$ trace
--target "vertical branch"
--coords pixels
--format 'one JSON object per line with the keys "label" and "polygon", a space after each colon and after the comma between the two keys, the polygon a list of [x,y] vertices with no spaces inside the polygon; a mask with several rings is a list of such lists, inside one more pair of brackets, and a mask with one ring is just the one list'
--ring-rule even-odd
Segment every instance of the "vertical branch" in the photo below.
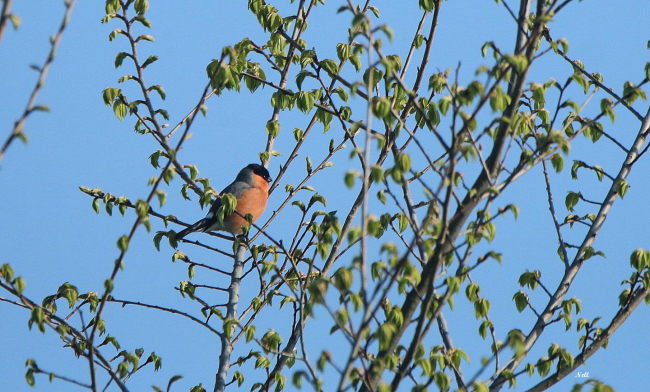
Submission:
{"label": "vertical branch", "polygon": [[[501,169],[500,164],[500,159],[510,131],[510,121],[503,121],[498,129],[490,155],[486,161],[486,168],[481,171],[471,188],[477,191],[470,194],[469,192],[453,214],[450,209],[451,193],[451,185],[449,186],[445,204],[443,208],[443,225],[440,236],[429,259],[423,269],[420,283],[408,293],[401,308],[404,320],[411,320],[418,308],[427,309],[433,301],[432,288],[436,278],[438,270],[444,257],[453,250],[454,244],[465,223],[487,191],[491,183],[491,178],[495,178]],[[509,89],[511,101],[503,113],[503,118],[512,119],[517,113],[519,101],[537,48],[530,43],[538,39],[542,32],[543,22],[537,22],[523,47],[517,46],[516,51],[518,53],[525,49],[525,55],[528,61],[526,68],[520,73],[515,73]],[[385,349],[379,351],[371,369],[368,373],[370,388],[364,386],[362,390],[374,389],[382,377],[383,369],[378,368],[385,358],[393,354],[410,324],[406,322],[394,332],[389,343]],[[540,0],[538,4],[538,15],[545,15],[544,1]],[[455,160],[451,159],[447,178],[453,178],[454,169],[453,165]],[[528,1],[522,0],[521,7],[527,9]],[[523,18],[516,28],[520,29],[525,22]],[[436,313],[441,310],[443,306],[438,306]],[[426,293],[424,300],[421,293]],[[439,304],[445,304],[442,299]],[[453,157],[453,150],[449,155]]]}
{"label": "vertical branch", "polygon": [[[209,83],[202,95],[199,105],[192,115],[189,121],[186,122],[186,129],[178,143],[176,149],[173,150],[163,132],[163,128],[158,121],[157,112],[154,108],[144,77],[144,68],[140,62],[137,48],[138,46],[138,40],[134,38],[132,30],[132,22],[129,21],[126,4],[122,4],[123,14],[123,19],[126,29],[126,36],[129,41],[131,49],[131,55],[137,74],[137,80],[142,92],[144,103],[149,113],[149,120],[153,126],[152,133],[163,148],[167,154],[169,154],[176,172],[190,187],[196,194],[202,195],[202,191],[196,183],[190,178],[176,158],[172,151],[178,151],[185,140],[190,127],[200,108],[207,98],[208,90],[211,83]],[[224,54],[222,53],[219,65],[224,58]],[[218,72],[218,67],[212,77],[213,79]]]}
{"label": "vertical branch", "polygon": [[368,90],[367,111],[367,119],[364,152],[364,157],[362,162],[363,176],[362,195],[363,193],[361,224],[362,233],[361,238],[361,262],[360,269],[361,281],[363,293],[362,298],[366,307],[368,306],[366,294],[367,290],[367,238],[368,230],[367,226],[368,212],[368,198],[370,165],[370,150],[372,134],[371,134],[373,114],[372,105],[373,105],[372,98],[374,87],[373,73],[374,67],[372,67],[373,59],[373,36],[370,24],[370,20],[368,20],[369,27],[368,62],[369,66],[367,92]]}
{"label": "vertical branch", "polygon": [[517,23],[518,23],[517,37],[516,39],[515,54],[520,54],[523,50],[528,40],[528,36],[526,34],[526,20],[529,14],[530,10],[530,5],[533,0],[520,0],[520,6]]}
{"label": "vertical branch", "polygon": [[[292,58],[297,46],[290,45],[285,65],[282,70],[279,85],[280,89],[284,89],[286,87],[290,68],[292,63]],[[291,38],[293,42],[297,42],[304,28],[298,28],[298,21],[306,17],[303,7],[304,5],[304,0],[301,0],[298,5],[298,9],[294,26]],[[275,138],[269,134],[265,151],[268,153],[273,149],[274,140]],[[278,121],[280,109],[275,107],[270,121]],[[269,162],[263,162],[264,166],[268,167]],[[311,1],[309,8],[313,6]]]}
{"label": "vertical branch", "polygon": [[239,300],[240,285],[243,272],[243,266],[246,254],[246,243],[240,242],[237,248],[230,285],[228,289],[229,299],[228,298],[226,317],[224,321],[224,330],[221,336],[221,352],[219,358],[219,364],[214,391],[219,392],[224,391],[226,384],[226,379],[230,364],[230,356],[232,352],[232,336],[233,324],[236,320],[237,308]]}
{"label": "vertical branch", "polygon": [[568,268],[568,255],[565,243],[563,237],[560,225],[558,221],[554,206],[553,195],[552,193],[550,179],[548,173],[546,161],[542,161],[544,178],[545,178],[546,188],[549,206],[549,210],[555,227],[560,249],[561,249],[564,263]]}
{"label": "vertical branch", "polygon": [[413,90],[416,94],[419,91],[420,85],[424,75],[426,67],[427,66],[431,49],[437,26],[438,24],[439,12],[441,5],[441,1],[439,0],[434,3],[434,11],[429,32],[420,66],[419,65],[418,71],[415,82],[413,86]]}
{"label": "vertical branch", "polygon": [[9,18],[11,14],[10,13],[11,8],[13,0],[4,0],[2,10],[0,16],[0,41],[1,43],[3,37],[6,25]]}
{"label": "vertical branch", "polygon": [[[445,347],[448,351],[454,349],[453,341],[450,334],[444,315],[441,312],[436,319],[439,329],[442,340]],[[468,389],[464,380],[460,367],[457,367],[452,364],[451,368],[452,367],[457,384],[460,390],[464,390],[467,391]]]}
{"label": "vertical branch", "polygon": [[[369,68],[367,89],[368,93],[366,119],[366,129],[364,152],[362,163],[363,175],[361,213],[360,270],[362,300],[364,305],[365,311],[363,325],[369,320],[371,304],[368,302],[367,291],[367,251],[368,221],[368,198],[370,171],[370,150],[372,134],[372,126],[373,112],[372,108],[373,102],[372,97],[374,89],[373,65],[373,35],[369,18],[365,18],[368,25],[368,64]],[[343,390],[347,384],[350,373],[357,357],[361,342],[361,333],[359,333],[355,340],[344,371],[339,381],[338,390]],[[359,331],[363,328],[361,325]]]}
{"label": "vertical branch", "polygon": [[[19,119],[14,123],[14,127],[11,133],[3,145],[0,151],[0,162],[1,162],[8,148],[16,137],[24,138],[23,130],[24,124],[28,116],[35,110],[48,110],[44,107],[35,107],[35,102],[44,83],[51,64],[53,61],[64,30],[67,25],[73,8],[77,0],[71,0],[65,3],[66,9],[64,16],[57,33],[51,43],[51,48],[47,58],[43,66],[40,70],[37,82],[33,90],[23,113]],[[0,41],[8,15],[5,15],[12,0],[7,0],[4,2],[2,18],[0,21]]]}

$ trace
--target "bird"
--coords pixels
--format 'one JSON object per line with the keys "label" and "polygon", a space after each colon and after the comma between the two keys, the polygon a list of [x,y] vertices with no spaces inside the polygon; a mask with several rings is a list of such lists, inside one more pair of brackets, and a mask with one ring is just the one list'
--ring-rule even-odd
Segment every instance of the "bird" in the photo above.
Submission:
{"label": "bird", "polygon": [[179,240],[191,233],[196,232],[225,231],[230,233],[236,236],[241,235],[243,231],[242,227],[250,223],[243,217],[248,214],[252,215],[252,222],[254,222],[259,218],[266,208],[269,188],[269,184],[272,180],[268,171],[264,166],[257,164],[249,164],[240,171],[235,180],[222,191],[221,195],[229,193],[233,195],[237,200],[237,204],[235,209],[239,214],[235,212],[224,216],[222,223],[218,222],[217,212],[222,205],[222,203],[219,197],[213,200],[211,207],[205,218],[200,220],[176,234],[175,239]]}

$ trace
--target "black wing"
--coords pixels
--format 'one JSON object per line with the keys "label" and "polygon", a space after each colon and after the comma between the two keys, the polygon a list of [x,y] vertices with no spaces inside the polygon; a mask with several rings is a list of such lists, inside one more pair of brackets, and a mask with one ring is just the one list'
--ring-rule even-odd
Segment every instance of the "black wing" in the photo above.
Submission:
{"label": "black wing", "polygon": [[217,221],[216,214],[217,210],[221,207],[222,204],[219,196],[212,201],[212,205],[206,217],[198,221],[192,225],[187,228],[176,234],[176,239],[178,240],[182,238],[191,233],[201,231],[205,231],[211,228]]}

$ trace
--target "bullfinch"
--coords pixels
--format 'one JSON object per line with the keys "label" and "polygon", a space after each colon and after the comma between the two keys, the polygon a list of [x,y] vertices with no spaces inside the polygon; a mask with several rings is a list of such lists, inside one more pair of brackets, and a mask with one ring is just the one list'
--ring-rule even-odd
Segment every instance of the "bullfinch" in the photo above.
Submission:
{"label": "bullfinch", "polygon": [[236,211],[242,214],[233,213],[225,216],[222,223],[218,223],[217,212],[222,204],[220,198],[214,199],[210,209],[205,218],[200,220],[194,224],[176,234],[176,239],[178,240],[193,232],[225,231],[234,235],[238,235],[242,234],[242,228],[250,223],[243,217],[251,213],[253,223],[261,216],[267,204],[269,184],[272,180],[267,169],[261,165],[257,164],[249,164],[239,172],[235,180],[222,191],[221,195],[228,193],[232,194],[237,200]]}

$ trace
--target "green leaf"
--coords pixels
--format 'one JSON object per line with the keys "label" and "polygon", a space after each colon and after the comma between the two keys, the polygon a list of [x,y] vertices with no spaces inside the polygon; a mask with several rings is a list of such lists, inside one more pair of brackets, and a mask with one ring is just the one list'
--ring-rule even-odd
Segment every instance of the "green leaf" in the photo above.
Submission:
{"label": "green leaf", "polygon": [[389,99],[381,97],[382,98],[373,98],[372,102],[373,102],[372,110],[374,115],[380,119],[384,119],[388,118],[391,114],[391,103]]}
{"label": "green leaf", "polygon": [[321,108],[318,108],[316,112],[316,117],[319,122],[321,122],[324,126],[324,133],[325,133],[329,130],[331,123],[332,118],[332,114],[325,110]]}
{"label": "green leaf", "polygon": [[497,86],[493,91],[490,97],[490,105],[491,109],[495,112],[499,111],[503,112],[506,109],[510,102],[510,97],[502,90],[500,86]]}
{"label": "green leaf", "polygon": [[342,267],[335,272],[333,276],[333,283],[339,290],[344,291],[348,291],[353,283],[353,275],[351,270],[347,268]]}
{"label": "green leaf", "polygon": [[577,72],[570,77],[570,81],[571,80],[575,81],[582,86],[585,94],[586,94],[589,88],[589,84],[585,77],[581,74]]}
{"label": "green leaf", "polygon": [[625,179],[621,179],[617,182],[616,187],[616,191],[619,196],[623,199],[629,188],[630,187],[628,183]]}
{"label": "green leaf", "polygon": [[[341,100],[346,103],[348,102],[348,95],[347,91],[340,87],[337,87],[334,92],[338,95]],[[348,120],[350,116],[347,116]],[[343,108],[340,109],[343,110]]]}
{"label": "green leaf", "polygon": [[440,73],[436,73],[432,75],[429,79],[429,89],[430,89],[436,93],[440,93],[443,91],[447,84],[447,78],[445,74],[441,72]]}
{"label": "green leaf", "polygon": [[69,304],[69,308],[73,308],[79,296],[77,288],[75,286],[68,283],[64,283],[64,284],[60,286],[57,292],[57,297],[67,299]]}
{"label": "green leaf", "polygon": [[43,308],[39,307],[32,308],[30,320],[28,322],[28,327],[31,331],[32,324],[36,323],[38,328],[41,333],[45,333],[45,314]]}
{"label": "green leaf", "polygon": [[127,236],[125,234],[118,239],[117,244],[118,249],[122,252],[126,252],[126,251],[128,248],[129,241]]}
{"label": "green leaf", "polygon": [[411,159],[409,155],[404,153],[401,153],[397,155],[395,165],[397,169],[403,172],[408,172],[411,168]]}
{"label": "green leaf", "polygon": [[473,390],[475,392],[489,392],[489,387],[487,384],[480,382],[475,382],[472,384]]}
{"label": "green leaf", "polygon": [[571,368],[574,364],[574,358],[571,353],[566,350],[562,349],[560,353],[560,356],[563,362]]}
{"label": "green leaf", "polygon": [[557,41],[560,44],[562,53],[565,54],[567,53],[569,49],[569,45],[567,40],[566,38],[562,38]]}
{"label": "green leaf", "polygon": [[136,212],[139,218],[144,219],[148,217],[148,213],[150,209],[149,205],[146,201],[139,199],[136,202]]}
{"label": "green leaf", "polygon": [[282,339],[280,335],[272,329],[271,329],[262,337],[261,341],[263,349],[267,353],[271,351],[278,351],[279,346],[282,341]]}
{"label": "green leaf", "polygon": [[417,34],[413,40],[413,46],[415,46],[415,49],[420,49],[420,46],[422,46],[422,42],[424,42],[424,36],[421,34]]}
{"label": "green leaf", "polygon": [[169,115],[167,111],[163,109],[158,109],[154,112],[161,115],[164,119],[168,121],[169,119]]}
{"label": "green leaf", "polygon": [[158,60],[158,56],[152,55],[153,56],[149,56],[142,65],[142,69],[146,68],[149,65],[153,63]]}
{"label": "green leaf", "polygon": [[132,19],[135,21],[139,22],[144,26],[148,28],[151,28],[152,26],[151,22],[148,19],[141,15],[138,15]]}
{"label": "green leaf", "polygon": [[480,318],[484,317],[488,314],[490,307],[490,303],[488,300],[484,299],[479,299],[474,303],[474,307],[475,313],[476,318]]}
{"label": "green leaf", "polygon": [[510,210],[513,214],[516,221],[519,215],[519,209],[516,205],[512,204],[505,206],[506,211],[507,210]]}
{"label": "green leaf", "polygon": [[320,66],[321,68],[326,70],[329,74],[336,75],[338,74],[338,64],[333,60],[329,59],[325,59],[320,62]]}
{"label": "green leaf", "polygon": [[118,83],[124,83],[126,81],[130,80],[134,80],[137,78],[133,75],[132,75],[128,74],[130,75],[125,75],[121,77],[118,79]]}
{"label": "green leaf", "polygon": [[480,287],[479,285],[475,283],[471,283],[466,287],[466,291],[465,292],[467,297],[469,301],[473,303],[474,302],[479,299],[478,295],[480,292]]}
{"label": "green leaf", "polygon": [[517,72],[517,73],[521,74],[528,66],[528,60],[526,56],[522,55],[504,55],[504,60],[512,66],[514,67]]}
{"label": "green leaf", "polygon": [[136,0],[134,4],[134,8],[136,12],[140,15],[145,14],[148,9],[149,5],[148,0]]}
{"label": "green leaf", "polygon": [[551,162],[553,167],[557,173],[561,172],[563,168],[564,161],[561,155],[556,153],[551,158]]}
{"label": "green leaf", "polygon": [[105,7],[105,11],[107,14],[116,12],[121,9],[121,5],[119,1],[120,0],[106,0]]}
{"label": "green leaf", "polygon": [[[379,82],[380,82],[384,75],[384,72],[379,69],[375,68],[370,68],[365,71],[363,76],[363,80],[366,86],[370,86],[371,87],[377,86]],[[371,82],[370,78],[372,75],[372,84]],[[369,85],[371,84],[373,85],[371,86]]]}
{"label": "green leaf", "polygon": [[619,296],[619,304],[621,307],[625,306],[628,300],[630,293],[630,289],[628,288],[624,289]]}
{"label": "green leaf", "polygon": [[392,337],[396,331],[396,326],[390,322],[385,323],[381,324],[377,332],[379,340],[379,344],[380,350],[387,348],[390,341]]}
{"label": "green leaf", "polygon": [[160,251],[160,242],[165,233],[162,232],[157,232],[154,236],[153,241],[155,246],[158,251]]}
{"label": "green leaf", "polygon": [[256,361],[255,364],[255,369],[257,369],[261,368],[266,369],[270,367],[270,360],[267,358],[263,356],[259,356]]}
{"label": "green leaf", "polygon": [[354,66],[356,71],[358,72],[361,68],[361,61],[359,57],[359,55],[354,55],[350,57],[349,60],[353,65]]}
{"label": "green leaf", "polygon": [[20,295],[23,293],[26,285],[24,280],[21,276],[17,277],[13,283],[17,293]]}
{"label": "green leaf", "polygon": [[428,359],[423,358],[415,362],[416,366],[422,369],[422,375],[425,376],[429,376],[433,374],[433,369],[434,371],[432,364]]}
{"label": "green leaf", "polygon": [[165,100],[166,98],[166,94],[164,89],[159,85],[155,85],[150,87],[149,86],[149,91],[156,91],[160,96],[162,100]]}
{"label": "green leaf", "polygon": [[276,121],[271,121],[271,120],[267,122],[266,126],[266,130],[269,135],[273,138],[275,138],[279,135],[280,131],[280,124]]}
{"label": "green leaf", "polygon": [[[115,68],[117,68],[121,66],[123,61],[129,54],[125,52],[119,52],[116,57],[115,60]],[[112,102],[112,99],[111,100]]]}
{"label": "green leaf", "polygon": [[638,87],[633,83],[629,81],[624,83],[623,96],[625,102],[631,105],[639,98],[646,100],[646,96],[645,92]]}
{"label": "green leaf", "polygon": [[113,41],[117,36],[119,34],[125,34],[123,30],[121,29],[114,29],[109,35],[109,41]]}
{"label": "green leaf", "polygon": [[161,190],[157,190],[156,193],[157,199],[158,197],[160,207],[161,207],[165,204],[166,198],[166,192],[165,192]]}
{"label": "green leaf", "polygon": [[313,108],[314,104],[314,97],[311,93],[304,91],[300,91],[297,96],[296,102],[299,110],[304,113],[308,113]]}
{"label": "green leaf", "polygon": [[113,104],[113,110],[118,119],[121,121],[123,120],[127,113],[127,106],[120,100],[116,100]]}
{"label": "green leaf", "polygon": [[337,54],[338,58],[342,61],[346,60],[350,57],[351,51],[351,46],[348,44],[339,43],[336,47]]}
{"label": "green leaf", "polygon": [[518,291],[513,297],[513,299],[515,302],[517,310],[521,313],[524,309],[525,310],[528,305],[528,295],[522,291]]}
{"label": "green leaf", "polygon": [[548,357],[543,357],[538,360],[538,361],[536,366],[539,374],[541,377],[545,377],[549,372],[550,371],[554,361],[550,361]]}
{"label": "green leaf", "polygon": [[[446,374],[441,372],[437,372],[434,374],[434,378],[436,386],[442,391],[446,391],[450,389],[450,377]],[[426,1],[428,0],[423,0]]]}
{"label": "green leaf", "polygon": [[380,25],[378,28],[384,33],[389,41],[390,42],[394,41],[393,40],[394,34],[390,26],[383,24],[385,25]]}
{"label": "green leaf", "polygon": [[397,214],[397,216],[399,224],[399,232],[402,233],[408,228],[408,220],[405,214],[401,213]]}
{"label": "green leaf", "polygon": [[139,42],[139,41],[143,40],[151,42],[154,42],[154,38],[150,35],[143,34],[145,35],[140,35],[140,36],[136,38],[135,42]]}
{"label": "green leaf", "polygon": [[567,210],[573,212],[574,210],[575,205],[577,204],[581,197],[581,193],[577,192],[573,192],[569,191],[565,199],[565,203]]}
{"label": "green leaf", "polygon": [[351,170],[345,173],[344,182],[348,189],[351,189],[354,185],[355,178],[357,178],[361,177],[360,173],[355,170]]}
{"label": "green leaf", "polygon": [[106,106],[111,106],[111,105],[116,97],[121,94],[122,89],[116,88],[111,88],[109,87],[105,89],[102,92],[103,99]]}
{"label": "green leaf", "polygon": [[277,91],[272,94],[271,100],[271,104],[273,108],[283,110],[288,109],[286,108],[292,109],[295,102],[295,98],[290,95],[285,93],[282,91]]}
{"label": "green leaf", "polygon": [[427,118],[433,126],[438,126],[440,123],[440,113],[438,107],[435,103],[436,102],[430,102],[427,106],[427,113],[426,111]]}
{"label": "green leaf", "polygon": [[29,368],[26,373],[25,376],[26,382],[27,382],[29,386],[34,387],[35,385],[34,370],[33,368]]}
{"label": "green leaf", "polygon": [[421,9],[427,12],[432,12],[434,8],[434,0],[419,0],[419,5]]}
{"label": "green leaf", "polygon": [[519,280],[519,284],[521,287],[528,286],[531,290],[535,290],[539,284],[539,280],[541,277],[541,272],[537,270],[535,271],[527,271],[520,276]]}
{"label": "green leaf", "polygon": [[297,141],[295,142],[300,142],[301,138],[302,139],[304,132],[303,130],[298,128],[294,128],[293,132],[294,138]]}
{"label": "green leaf", "polygon": [[190,177],[192,180],[196,180],[198,173],[199,173],[198,168],[194,165],[186,165],[186,167],[188,167],[190,171]]}
{"label": "green leaf", "polygon": [[296,77],[296,84],[298,88],[298,89],[302,90],[302,84],[304,80],[307,76],[312,76],[312,75],[309,71],[303,70],[298,73]]}
{"label": "green leaf", "polygon": [[459,291],[460,289],[460,279],[456,277],[451,276],[446,279],[447,286],[451,293],[455,293]]}
{"label": "green leaf", "polygon": [[650,252],[644,250],[640,248],[632,253],[630,257],[630,263],[633,268],[640,272],[649,266]]}
{"label": "green leaf", "polygon": [[18,30],[21,24],[21,20],[19,16],[15,14],[9,14],[8,17],[12,24],[12,26],[14,30]]}

